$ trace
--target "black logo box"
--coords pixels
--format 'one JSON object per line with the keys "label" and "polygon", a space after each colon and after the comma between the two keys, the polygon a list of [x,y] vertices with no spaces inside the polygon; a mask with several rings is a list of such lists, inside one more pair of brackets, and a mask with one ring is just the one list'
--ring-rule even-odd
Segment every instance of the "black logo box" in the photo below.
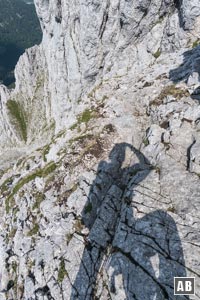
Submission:
{"label": "black logo box", "polygon": [[195,295],[195,277],[174,277],[174,295]]}

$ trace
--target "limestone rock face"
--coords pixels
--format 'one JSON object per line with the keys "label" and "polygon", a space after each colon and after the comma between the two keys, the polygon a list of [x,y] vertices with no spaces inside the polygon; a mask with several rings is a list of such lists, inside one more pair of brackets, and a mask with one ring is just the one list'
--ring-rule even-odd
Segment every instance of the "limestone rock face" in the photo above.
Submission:
{"label": "limestone rock face", "polygon": [[[40,46],[28,50],[20,59],[15,71],[16,81],[16,87],[6,99],[10,98],[18,103],[20,112],[24,115],[26,126],[26,139],[21,132],[21,125],[19,120],[14,120],[14,136],[4,133],[5,139],[11,139],[17,147],[21,142],[29,145],[40,139],[43,140],[55,130],[57,132],[64,127],[70,126],[74,120],[75,116],[81,109],[80,101],[84,105],[83,98],[95,85],[104,79],[125,74],[130,70],[137,74],[147,65],[153,62],[153,54],[157,54],[161,51],[176,49],[186,44],[184,33],[180,25],[179,13],[175,7],[173,1],[162,1],[158,0],[150,1],[98,1],[85,3],[69,1],[34,1],[43,31],[43,40]],[[3,110],[5,115],[3,120],[9,118],[9,124],[13,123],[14,116],[8,110],[4,100]],[[183,4],[182,10],[188,11]],[[193,15],[186,20],[193,20]]]}
{"label": "limestone rock face", "polygon": [[43,32],[42,44],[29,49],[20,59],[15,69],[16,87],[11,91],[0,85],[0,217],[0,300],[46,300],[50,299],[77,300],[123,300],[127,299],[150,300],[191,299],[186,296],[174,296],[173,277],[196,277],[196,298],[200,296],[200,238],[199,234],[200,188],[199,184],[200,166],[199,148],[200,142],[200,82],[199,1],[139,0],[82,1],[58,0],[34,0]]}
{"label": "limestone rock face", "polygon": [[181,0],[182,2],[182,9],[181,7],[182,17],[183,25],[185,29],[192,29],[196,23],[198,20],[199,22],[200,10],[199,12],[200,5],[199,0],[195,1]]}

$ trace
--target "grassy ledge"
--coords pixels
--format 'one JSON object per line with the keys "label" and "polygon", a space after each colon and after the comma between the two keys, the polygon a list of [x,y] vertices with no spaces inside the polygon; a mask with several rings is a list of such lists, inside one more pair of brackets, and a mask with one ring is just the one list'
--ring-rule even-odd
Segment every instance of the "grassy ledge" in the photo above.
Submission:
{"label": "grassy ledge", "polygon": [[15,126],[16,126],[20,133],[24,141],[27,141],[27,127],[25,113],[24,114],[23,109],[21,106],[17,101],[11,99],[6,102],[7,108],[14,121]]}
{"label": "grassy ledge", "polygon": [[173,96],[176,100],[180,100],[183,97],[188,97],[189,95],[188,91],[177,87],[174,85],[168,85],[170,86],[166,86],[161,92],[160,95],[150,102],[150,105],[158,106],[162,104],[164,99],[168,96]]}
{"label": "grassy ledge", "polygon": [[55,171],[56,167],[57,167],[56,163],[52,162],[51,162],[44,167],[45,168],[40,169],[36,169],[34,172],[27,176],[21,179],[14,187],[11,193],[7,198],[5,201],[6,209],[6,213],[9,213],[11,206],[13,206],[14,203],[13,198],[16,193],[26,184],[33,180],[37,177],[44,178],[54,171]]}

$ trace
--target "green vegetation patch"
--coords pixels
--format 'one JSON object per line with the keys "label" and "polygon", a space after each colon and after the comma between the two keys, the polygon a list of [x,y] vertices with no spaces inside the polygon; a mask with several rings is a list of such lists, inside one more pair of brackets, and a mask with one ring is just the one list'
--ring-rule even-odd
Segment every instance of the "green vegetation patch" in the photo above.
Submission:
{"label": "green vegetation patch", "polygon": [[90,213],[92,210],[92,203],[88,203],[86,207],[85,208],[84,212],[86,213]]}
{"label": "green vegetation patch", "polygon": [[49,144],[45,146],[42,152],[42,156],[45,163],[47,160],[46,155],[49,153],[50,149],[50,144]]}
{"label": "green vegetation patch", "polygon": [[8,190],[9,189],[9,185],[11,185],[13,181],[13,178],[11,177],[9,178],[7,178],[0,187],[0,190],[2,194]]}
{"label": "green vegetation patch", "polygon": [[178,99],[180,99],[185,96],[189,96],[189,95],[188,91],[178,88],[174,85],[170,85],[163,89],[159,97],[159,98],[163,100],[166,96],[171,95]]}
{"label": "green vegetation patch", "polygon": [[170,212],[175,213],[176,212],[176,208],[173,206],[171,206],[167,208],[167,211]]}
{"label": "green vegetation patch", "polygon": [[87,109],[78,117],[79,124],[80,123],[88,123],[93,117],[93,112],[91,110]]}
{"label": "green vegetation patch", "polygon": [[9,233],[9,237],[8,235],[9,239],[9,240],[13,238],[14,238],[15,234],[16,234],[17,230],[16,228],[12,228],[10,232]]}
{"label": "green vegetation patch", "polygon": [[193,41],[192,48],[194,48],[200,45],[200,40],[198,38],[194,43]]}
{"label": "green vegetation patch", "polygon": [[174,85],[171,85],[167,86],[162,90],[160,94],[157,98],[150,102],[150,106],[151,105],[157,106],[162,104],[164,99],[168,96],[170,95],[175,97],[178,101],[179,100],[183,97],[187,97],[189,96],[189,92],[186,90],[185,90],[178,88]]}
{"label": "green vegetation patch", "polygon": [[69,275],[68,274],[65,268],[65,262],[63,258],[62,257],[60,264],[60,266],[58,272],[58,282],[60,282],[60,283],[64,280],[65,276]]}
{"label": "green vegetation patch", "polygon": [[149,141],[147,137],[146,136],[143,140],[143,144],[146,146],[150,145],[149,144]]}
{"label": "green vegetation patch", "polygon": [[60,131],[55,135],[55,138],[54,136],[53,141],[57,141],[55,140],[61,137],[66,134],[66,130],[65,129]]}
{"label": "green vegetation patch", "polygon": [[34,210],[35,209],[39,209],[40,205],[42,202],[43,200],[44,202],[45,196],[43,193],[39,192],[38,193],[34,195],[35,201],[35,202],[32,208]]}
{"label": "green vegetation patch", "polygon": [[14,198],[9,196],[10,197],[6,198],[5,203],[6,213],[9,213],[11,206],[12,208],[15,204]]}
{"label": "green vegetation patch", "polygon": [[77,122],[70,127],[71,131],[72,130],[78,127],[81,123],[86,123],[86,125],[89,121],[97,116],[97,114],[96,110],[94,110],[86,109],[84,112],[77,117]]}
{"label": "green vegetation patch", "polygon": [[21,108],[21,104],[14,100],[10,100],[12,99],[8,100],[6,104],[9,112],[10,114],[13,118],[15,126],[19,129],[21,137],[25,140],[23,141],[27,141],[27,127],[25,114],[22,107]]}
{"label": "green vegetation patch", "polygon": [[[11,193],[8,198],[7,198],[5,203],[6,205],[6,213],[9,213],[10,207],[14,204],[13,198],[16,193],[26,184],[33,180],[37,177],[43,177],[43,178],[47,176],[55,170],[57,166],[56,163],[52,162],[48,163],[43,169],[36,169],[34,172],[27,176],[21,179],[14,187]],[[12,205],[10,204],[12,203]]]}
{"label": "green vegetation patch", "polygon": [[87,139],[87,141],[94,138],[95,137],[91,134],[82,134],[84,135],[80,135],[76,137],[69,140],[69,144],[70,146],[75,142],[79,142],[81,143]]}
{"label": "green vegetation patch", "polygon": [[161,50],[159,48],[153,55],[156,59],[160,57],[159,56],[161,55]]}
{"label": "green vegetation patch", "polygon": [[28,236],[32,236],[37,234],[39,231],[39,225],[38,224],[34,224],[33,228],[28,232]]}
{"label": "green vegetation patch", "polygon": [[17,262],[13,261],[15,262],[12,262],[12,269],[15,274],[17,271],[18,266]]}

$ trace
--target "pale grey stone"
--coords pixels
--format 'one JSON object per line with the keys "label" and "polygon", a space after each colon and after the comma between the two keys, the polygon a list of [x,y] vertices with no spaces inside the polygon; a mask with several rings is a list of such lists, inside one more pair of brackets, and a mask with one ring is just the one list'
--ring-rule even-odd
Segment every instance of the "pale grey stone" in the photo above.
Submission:
{"label": "pale grey stone", "polygon": [[[200,168],[199,153],[200,123],[199,88],[200,84],[199,11],[199,0],[177,1],[164,0],[130,1],[118,0],[104,1],[34,0],[43,32],[43,43],[25,51],[15,68],[16,88],[12,91],[0,85],[0,197],[1,201],[0,212],[0,299],[49,300],[91,300],[96,298],[100,300],[172,300],[183,300],[189,297],[173,296],[173,276],[196,276],[197,299],[200,292],[200,240],[199,231],[200,191],[199,180]],[[27,123],[27,142],[23,138],[7,108],[8,99],[16,100],[24,110]]]}

